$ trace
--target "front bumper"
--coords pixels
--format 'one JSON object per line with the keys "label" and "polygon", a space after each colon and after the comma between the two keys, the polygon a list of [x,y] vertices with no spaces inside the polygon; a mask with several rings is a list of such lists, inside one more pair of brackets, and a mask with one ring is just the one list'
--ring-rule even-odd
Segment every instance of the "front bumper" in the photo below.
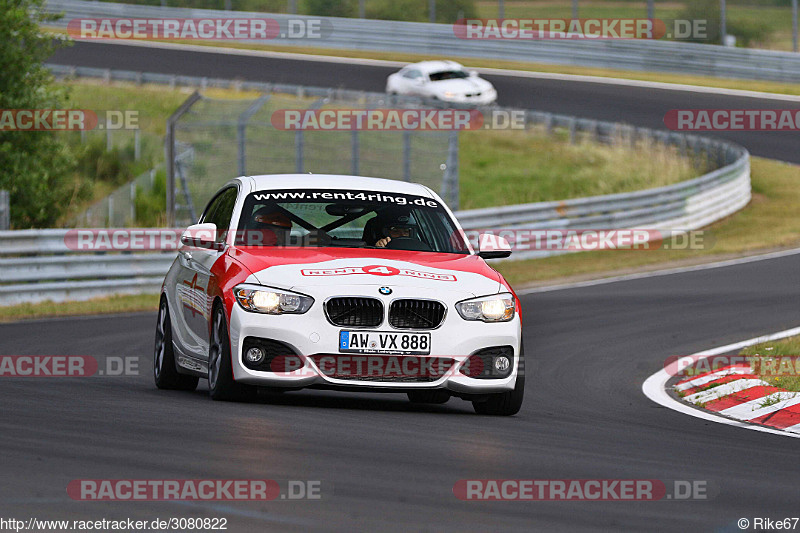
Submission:
{"label": "front bumper", "polygon": [[440,100],[450,103],[477,106],[489,105],[495,103],[497,99],[497,93],[495,89],[483,92],[480,96],[474,96],[468,97],[465,95],[455,95],[451,97],[439,96]]}
{"label": "front bumper", "polygon": [[[276,388],[294,389],[317,386],[322,386],[369,390],[383,389],[404,390],[446,389],[455,393],[478,394],[501,392],[513,389],[516,381],[520,348],[521,328],[518,315],[512,321],[501,323],[487,323],[463,320],[454,309],[452,302],[445,302],[449,309],[441,326],[433,330],[396,330],[386,323],[379,327],[366,329],[373,331],[387,331],[403,333],[430,332],[430,356],[414,356],[420,360],[427,358],[449,358],[455,361],[453,367],[435,380],[415,381],[402,381],[389,378],[385,380],[371,378],[365,381],[355,377],[339,379],[321,371],[309,356],[317,354],[339,354],[339,331],[361,329],[336,326],[330,323],[324,314],[322,300],[318,298],[309,311],[301,315],[267,315],[245,311],[235,303],[229,320],[233,374],[236,381],[240,383]],[[249,337],[274,340],[286,345],[299,355],[303,366],[295,370],[278,372],[252,370],[243,364],[242,351],[244,340]],[[458,370],[470,356],[483,349],[497,346],[512,346],[513,358],[510,375],[503,378],[474,378],[463,374]],[[368,296],[374,296],[375,292],[370,291]]]}

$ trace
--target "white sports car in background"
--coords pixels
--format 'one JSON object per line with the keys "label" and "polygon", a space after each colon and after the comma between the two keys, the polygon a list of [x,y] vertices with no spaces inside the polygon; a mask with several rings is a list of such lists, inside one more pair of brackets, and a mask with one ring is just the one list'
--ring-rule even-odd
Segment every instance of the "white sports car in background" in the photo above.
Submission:
{"label": "white sports car in background", "polygon": [[385,91],[390,94],[408,95],[434,99],[446,102],[474,105],[488,105],[494,103],[497,99],[497,92],[489,81],[480,78],[475,71],[466,72],[461,64],[451,61],[426,61],[408,65],[396,73],[389,75]]}
{"label": "white sports car in background", "polygon": [[414,403],[445,403],[452,395],[472,402],[478,414],[514,415],[522,404],[524,385],[519,301],[507,282],[483,259],[509,256],[508,243],[499,237],[491,250],[475,251],[440,196],[422,185],[390,180],[357,177],[316,175],[276,175],[237,178],[224,186],[208,204],[198,224],[187,229],[181,240],[183,245],[164,282],[156,331],[154,374],[158,388],[194,390],[200,378],[208,379],[212,399],[239,399],[262,387],[283,391],[309,387],[367,391],[405,392]]}

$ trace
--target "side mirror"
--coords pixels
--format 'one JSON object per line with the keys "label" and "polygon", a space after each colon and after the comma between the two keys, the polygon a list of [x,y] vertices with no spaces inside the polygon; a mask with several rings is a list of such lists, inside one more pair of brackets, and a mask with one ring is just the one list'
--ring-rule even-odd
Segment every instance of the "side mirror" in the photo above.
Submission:
{"label": "side mirror", "polygon": [[426,79],[422,77],[419,77],[414,79],[415,84],[419,85],[423,85],[426,83]]}
{"label": "side mirror", "polygon": [[484,259],[493,259],[506,258],[510,256],[512,252],[511,247],[507,239],[503,237],[490,234],[481,234],[479,237],[479,243],[478,256]]}
{"label": "side mirror", "polygon": [[213,223],[203,223],[189,226],[183,233],[181,237],[181,242],[183,245],[200,248],[219,250],[223,247],[222,243],[216,242],[217,232],[217,226]]}
{"label": "side mirror", "polygon": [[469,76],[475,78],[473,77],[478,77],[479,74],[478,71],[474,70],[470,70],[469,72]]}

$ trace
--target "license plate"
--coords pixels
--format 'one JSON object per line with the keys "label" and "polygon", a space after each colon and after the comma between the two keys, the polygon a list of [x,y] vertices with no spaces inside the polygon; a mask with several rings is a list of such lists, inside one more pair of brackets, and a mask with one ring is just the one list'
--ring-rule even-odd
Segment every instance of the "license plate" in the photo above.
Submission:
{"label": "license plate", "polygon": [[344,353],[400,354],[421,355],[430,355],[430,333],[411,333],[368,331],[355,331],[341,330],[339,340],[339,352]]}

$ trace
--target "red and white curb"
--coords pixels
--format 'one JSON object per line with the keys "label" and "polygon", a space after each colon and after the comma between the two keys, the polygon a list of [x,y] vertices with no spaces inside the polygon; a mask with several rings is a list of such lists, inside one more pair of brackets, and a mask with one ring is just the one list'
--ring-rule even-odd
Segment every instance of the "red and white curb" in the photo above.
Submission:
{"label": "red and white curb", "polygon": [[679,381],[673,388],[685,401],[721,415],[796,433],[800,433],[800,393],[791,392],[775,387],[751,374],[748,367],[731,366]]}
{"label": "red and white curb", "polygon": [[[689,415],[724,424],[791,437],[800,438],[800,393],[791,392],[775,387],[751,374],[748,366],[734,365],[679,381],[674,389],[683,395],[682,402],[667,394],[667,383],[672,376],[667,370],[663,369],[649,377],[644,383],[642,389],[645,395],[658,404]],[[800,335],[799,327],[697,353],[686,357],[687,361],[696,362],[698,358],[707,357],[734,352],[746,347],[793,336]],[[703,410],[688,405],[702,406]]]}

